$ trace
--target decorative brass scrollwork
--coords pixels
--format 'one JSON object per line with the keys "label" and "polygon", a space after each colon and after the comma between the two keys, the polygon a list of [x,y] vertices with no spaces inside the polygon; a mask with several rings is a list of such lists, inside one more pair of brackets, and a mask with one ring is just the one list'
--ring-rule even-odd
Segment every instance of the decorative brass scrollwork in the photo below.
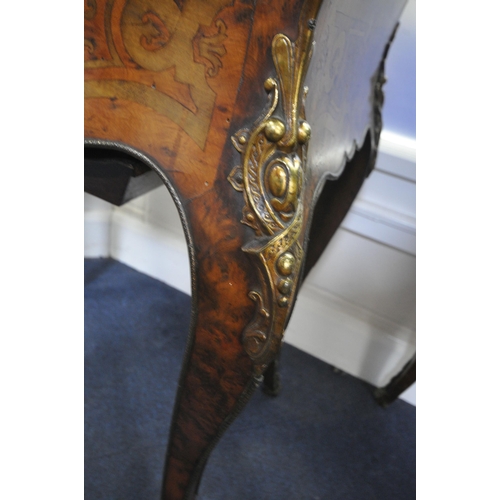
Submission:
{"label": "decorative brass scrollwork", "polygon": [[243,128],[232,137],[233,145],[241,155],[242,164],[233,168],[228,178],[233,187],[244,194],[245,200],[242,222],[255,230],[256,237],[241,249],[257,259],[261,286],[260,290],[251,290],[248,295],[256,304],[256,315],[244,330],[242,340],[246,351],[255,363],[256,374],[260,375],[279,350],[284,330],[296,292],[303,255],[303,250],[299,240],[303,229],[303,206],[302,193],[305,172],[307,144],[311,135],[311,128],[305,120],[303,101],[308,90],[304,87],[304,80],[311,53],[313,24],[301,32],[295,44],[283,34],[277,34],[272,41],[272,52],[277,78],[267,78],[263,86],[270,96],[270,107],[251,129]]}

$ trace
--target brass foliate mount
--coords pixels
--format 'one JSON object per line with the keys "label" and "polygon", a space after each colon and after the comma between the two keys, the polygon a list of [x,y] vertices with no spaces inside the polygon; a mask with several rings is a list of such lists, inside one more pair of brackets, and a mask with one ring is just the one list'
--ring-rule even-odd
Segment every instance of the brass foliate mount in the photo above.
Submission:
{"label": "brass foliate mount", "polygon": [[254,229],[256,238],[244,245],[242,250],[254,257],[260,278],[259,290],[251,290],[248,295],[256,304],[256,315],[243,331],[242,341],[246,351],[254,362],[256,375],[260,375],[278,352],[296,292],[303,256],[303,251],[300,241],[303,230],[303,204],[302,193],[306,162],[307,144],[311,136],[311,126],[305,121],[304,102],[307,91],[303,84],[311,53],[312,41],[311,29],[302,32],[294,45],[284,34],[277,34],[272,41],[272,54],[277,76],[266,79],[263,86],[269,95],[270,105],[253,127],[240,129],[232,138],[232,143],[241,156],[241,164],[233,168],[228,178],[234,189],[243,193],[245,200],[242,223]]}

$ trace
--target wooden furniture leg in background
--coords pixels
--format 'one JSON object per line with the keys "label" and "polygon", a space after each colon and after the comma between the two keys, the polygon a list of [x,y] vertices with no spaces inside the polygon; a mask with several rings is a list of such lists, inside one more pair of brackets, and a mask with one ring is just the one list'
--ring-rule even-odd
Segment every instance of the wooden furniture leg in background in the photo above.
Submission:
{"label": "wooden furniture leg in background", "polygon": [[416,381],[416,355],[414,355],[403,368],[399,373],[395,375],[387,385],[381,388],[377,388],[374,393],[374,395],[377,401],[381,406],[386,407],[393,402],[407,389]]}
{"label": "wooden furniture leg in background", "polygon": [[[207,192],[202,196],[185,203],[187,217],[192,227],[192,249],[195,266],[194,288],[192,298],[192,325],[177,394],[176,404],[171,425],[169,446],[165,468],[162,500],[177,500],[194,498],[208,456],[222,434],[242,409],[262,379],[262,375],[257,372],[241,341],[241,333],[252,319],[254,312],[254,305],[248,294],[251,269],[241,251],[241,224],[229,206],[233,195],[231,187],[226,178],[216,181],[217,188]],[[208,214],[218,214],[216,222],[209,223]]]}

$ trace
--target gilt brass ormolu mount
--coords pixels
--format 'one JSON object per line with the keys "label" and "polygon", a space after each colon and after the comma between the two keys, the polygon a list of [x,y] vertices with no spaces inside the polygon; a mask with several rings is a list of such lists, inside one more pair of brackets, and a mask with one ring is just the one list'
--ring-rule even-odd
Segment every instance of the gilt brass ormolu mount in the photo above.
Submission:
{"label": "gilt brass ormolu mount", "polygon": [[256,304],[256,315],[243,331],[242,340],[245,350],[255,363],[255,375],[259,376],[278,353],[286,324],[295,296],[304,252],[299,241],[304,222],[302,192],[307,146],[311,133],[310,125],[305,121],[304,101],[308,89],[304,87],[304,80],[311,54],[314,21],[310,21],[308,29],[301,31],[295,45],[283,34],[277,34],[272,41],[272,52],[277,78],[268,78],[264,83],[265,90],[270,94],[270,107],[251,129],[243,128],[232,137],[233,145],[241,155],[242,164],[235,167],[228,178],[233,187],[244,194],[245,200],[242,223],[252,227],[257,237],[245,245],[241,249],[255,258],[259,273],[261,286],[259,291],[251,290],[248,295]]}

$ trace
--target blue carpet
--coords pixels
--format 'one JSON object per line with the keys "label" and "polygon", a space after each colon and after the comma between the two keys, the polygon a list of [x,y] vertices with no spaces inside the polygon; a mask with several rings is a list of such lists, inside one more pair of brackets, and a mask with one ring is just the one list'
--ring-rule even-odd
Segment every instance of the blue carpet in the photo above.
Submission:
{"label": "blue carpet", "polygon": [[[373,388],[353,377],[335,371],[331,366],[285,344],[281,356],[282,391],[276,399],[257,391],[242,413],[226,432],[209,459],[200,487],[198,500],[406,500],[415,498],[415,408],[400,399],[384,410],[372,398]],[[86,259],[85,265],[85,500],[158,500],[164,459],[176,388],[189,326],[190,297],[111,259]]]}

